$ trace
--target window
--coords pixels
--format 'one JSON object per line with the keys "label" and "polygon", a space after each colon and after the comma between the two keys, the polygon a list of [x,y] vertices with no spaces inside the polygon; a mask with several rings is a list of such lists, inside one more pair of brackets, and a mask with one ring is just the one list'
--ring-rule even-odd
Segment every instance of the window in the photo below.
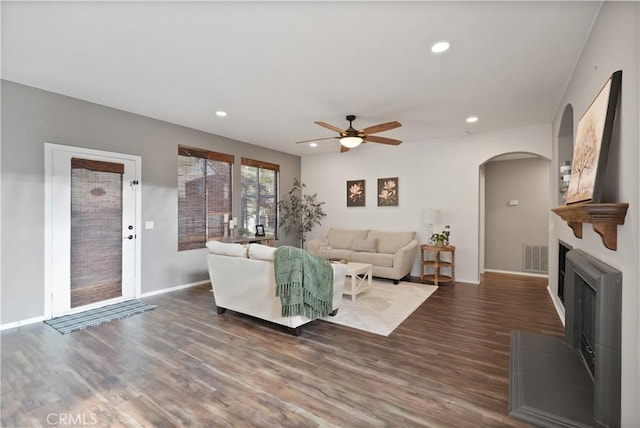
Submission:
{"label": "window", "polygon": [[179,146],[178,151],[178,247],[179,251],[205,247],[208,239],[223,237],[223,222],[225,214],[231,215],[232,199],[232,168],[234,160],[233,156],[189,147]]}
{"label": "window", "polygon": [[253,235],[256,230],[256,225],[262,225],[266,234],[270,234],[275,235],[277,230],[277,194],[279,165],[243,158],[241,160],[241,181],[242,189],[240,229],[246,229]]}

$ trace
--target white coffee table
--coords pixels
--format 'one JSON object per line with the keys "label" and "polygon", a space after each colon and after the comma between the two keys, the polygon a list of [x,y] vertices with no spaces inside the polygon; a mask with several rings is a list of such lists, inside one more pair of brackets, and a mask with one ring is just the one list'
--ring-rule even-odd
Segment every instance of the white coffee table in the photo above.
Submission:
{"label": "white coffee table", "polygon": [[355,302],[356,296],[370,288],[372,283],[372,264],[350,262],[346,264],[347,270],[346,275],[352,278],[350,281],[345,281],[345,284],[343,294],[351,295],[352,301]]}

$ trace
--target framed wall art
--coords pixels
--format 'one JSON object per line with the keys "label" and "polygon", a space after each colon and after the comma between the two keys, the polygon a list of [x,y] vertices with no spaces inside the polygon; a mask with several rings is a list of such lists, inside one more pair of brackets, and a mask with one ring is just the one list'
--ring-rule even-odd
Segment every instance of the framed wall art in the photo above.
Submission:
{"label": "framed wall art", "polygon": [[378,190],[377,194],[378,206],[398,206],[398,177],[392,178],[378,178]]}
{"label": "framed wall art", "polygon": [[604,185],[604,179],[610,143],[619,95],[621,85],[622,71],[620,70],[612,74],[579,121],[575,141],[571,175],[566,197],[566,203],[589,202],[600,203]]}
{"label": "framed wall art", "polygon": [[351,180],[346,182],[346,189],[347,207],[365,207],[365,180],[363,179],[361,180]]}

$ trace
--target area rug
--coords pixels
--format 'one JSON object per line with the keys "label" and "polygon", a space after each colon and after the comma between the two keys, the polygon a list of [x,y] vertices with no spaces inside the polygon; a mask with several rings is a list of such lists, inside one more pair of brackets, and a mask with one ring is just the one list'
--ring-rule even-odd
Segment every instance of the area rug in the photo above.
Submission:
{"label": "area rug", "polygon": [[84,329],[145,312],[156,308],[156,306],[143,303],[136,300],[130,300],[85,311],[79,313],[61,316],[44,322],[54,328],[62,334],[67,334],[75,331]]}
{"label": "area rug", "polygon": [[346,326],[384,336],[388,336],[392,332],[432,294],[439,288],[432,285],[404,282],[394,285],[391,280],[374,279],[370,289],[356,296],[356,301],[352,303],[351,296],[343,295],[341,304],[338,313],[335,317],[328,316],[321,319],[329,322]]}

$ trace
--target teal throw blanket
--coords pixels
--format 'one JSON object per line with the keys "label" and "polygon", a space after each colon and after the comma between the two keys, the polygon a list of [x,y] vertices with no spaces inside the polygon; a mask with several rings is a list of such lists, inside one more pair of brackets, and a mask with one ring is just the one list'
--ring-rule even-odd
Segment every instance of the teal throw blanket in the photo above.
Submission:
{"label": "teal throw blanket", "polygon": [[330,264],[322,258],[313,255],[302,249],[289,246],[281,246],[276,250],[274,262],[276,286],[276,296],[280,297],[282,308],[281,314],[285,317],[300,315],[313,319],[325,316],[332,312],[333,302],[333,270]]}

